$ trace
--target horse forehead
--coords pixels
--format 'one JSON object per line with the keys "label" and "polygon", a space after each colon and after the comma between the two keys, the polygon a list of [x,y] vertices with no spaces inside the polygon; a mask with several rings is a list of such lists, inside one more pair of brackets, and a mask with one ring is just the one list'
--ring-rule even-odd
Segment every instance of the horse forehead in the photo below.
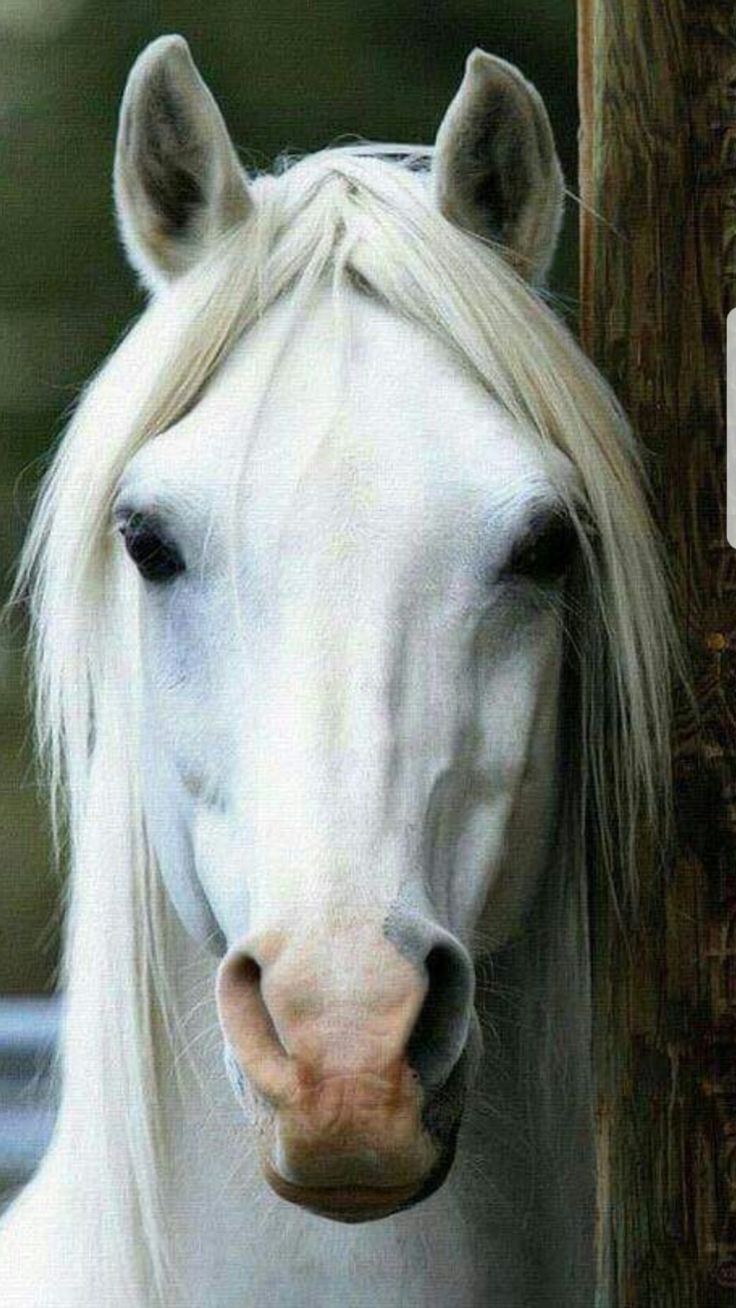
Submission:
{"label": "horse forehead", "polygon": [[534,437],[515,422],[439,341],[413,323],[401,319],[379,303],[354,294],[348,340],[342,338],[331,299],[325,296],[286,339],[284,333],[289,307],[277,305],[260,325],[239,343],[196,407],[189,414],[135,457],[135,479],[207,500],[226,494],[236,475],[252,512],[266,514],[272,519],[338,505],[364,516],[402,507],[395,526],[429,510],[463,513],[474,503],[488,509],[549,490],[548,463]]}
{"label": "horse forehead", "polygon": [[[468,487],[501,481],[508,486],[509,475],[544,477],[545,469],[540,449],[528,432],[523,431],[439,339],[374,299],[352,293],[349,323],[344,332],[328,295],[317,305],[285,351],[259,414],[259,431],[252,433],[266,456],[295,464],[302,482],[349,480],[357,475],[391,487],[406,476],[425,492],[435,479],[439,486],[459,489],[464,479]],[[245,341],[241,361],[249,372],[258,371],[257,350],[250,355]],[[236,435],[243,413],[229,408]],[[224,374],[219,383],[226,393],[229,379]]]}

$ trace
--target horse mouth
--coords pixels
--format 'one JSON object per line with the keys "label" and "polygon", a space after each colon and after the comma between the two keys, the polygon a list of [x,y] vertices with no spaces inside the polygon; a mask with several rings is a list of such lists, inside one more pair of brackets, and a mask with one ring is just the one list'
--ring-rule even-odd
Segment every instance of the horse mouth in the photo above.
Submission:
{"label": "horse mouth", "polygon": [[455,1136],[443,1150],[437,1162],[429,1173],[415,1183],[400,1186],[358,1185],[301,1185],[285,1179],[269,1161],[264,1162],[264,1175],[271,1189],[281,1198],[315,1215],[342,1223],[357,1223],[381,1220],[412,1208],[438,1190],[449,1174],[455,1155]]}

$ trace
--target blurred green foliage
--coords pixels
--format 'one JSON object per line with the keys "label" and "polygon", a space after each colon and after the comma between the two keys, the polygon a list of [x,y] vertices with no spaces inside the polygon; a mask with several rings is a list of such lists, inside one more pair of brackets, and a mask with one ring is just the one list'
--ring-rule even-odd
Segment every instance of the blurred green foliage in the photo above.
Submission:
{"label": "blurred green foliage", "polygon": [[[549,107],[568,183],[576,178],[575,0],[438,0],[430,5],[412,0],[205,0],[0,0],[0,426],[0,558],[6,577],[17,554],[39,473],[83,382],[112,347],[143,302],[120,252],[112,213],[110,180],[118,102],[129,66],[146,42],[168,30],[186,35],[201,70],[215,92],[246,164],[263,168],[281,151],[308,152],[346,135],[403,142],[429,142],[460,80],[465,56],[476,44],[512,60],[536,83]],[[52,921],[60,891],[50,870],[46,817],[36,789],[20,679],[22,622],[4,631],[0,647],[0,836],[0,990],[35,990],[49,986],[58,945]],[[574,315],[577,213],[571,204],[551,285]]]}

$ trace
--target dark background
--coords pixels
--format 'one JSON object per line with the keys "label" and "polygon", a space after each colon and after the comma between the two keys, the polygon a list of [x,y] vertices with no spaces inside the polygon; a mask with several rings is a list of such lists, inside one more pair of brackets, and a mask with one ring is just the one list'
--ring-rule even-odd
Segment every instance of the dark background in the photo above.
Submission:
{"label": "dark background", "polygon": [[[176,0],[156,5],[137,0],[0,0],[0,566],[7,584],[27,524],[34,487],[82,384],[109,351],[143,303],[119,249],[111,205],[111,173],[117,109],[128,69],[143,45],[163,32],[178,31],[188,39],[200,69],[215,93],[247,166],[265,167],[281,150],[308,152],[346,135],[401,142],[430,142],[461,78],[465,56],[477,44],[516,63],[537,86],[548,106],[569,187],[576,190],[576,116],[575,0],[437,0],[335,0],[315,3],[293,0]],[[51,869],[46,815],[34,776],[29,726],[21,683],[23,627],[20,617],[3,630],[0,644],[0,992],[36,991],[50,986],[56,962],[57,934],[54,923],[61,887]],[[561,248],[550,281],[564,312],[574,319],[577,290],[576,205],[570,200]]]}

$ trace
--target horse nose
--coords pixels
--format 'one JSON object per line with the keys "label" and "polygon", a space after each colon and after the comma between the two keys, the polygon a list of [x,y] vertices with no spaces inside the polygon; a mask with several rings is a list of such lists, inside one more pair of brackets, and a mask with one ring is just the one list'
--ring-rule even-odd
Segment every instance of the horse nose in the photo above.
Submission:
{"label": "horse nose", "polygon": [[247,940],[227,954],[218,973],[218,1002],[221,1022],[230,1047],[254,1091],[269,1102],[273,1111],[269,1145],[264,1137],[262,1163],[266,1180],[280,1196],[321,1215],[351,1221],[384,1216],[441,1184],[452,1156],[452,1140],[428,1129],[424,1114],[433,1093],[447,1078],[464,1050],[472,1008],[472,966],[465,950],[451,935],[419,917],[395,916],[389,921],[357,923],[328,931],[322,924],[294,933],[272,933]]}
{"label": "horse nose", "polygon": [[443,1085],[465,1049],[473,1007],[474,969],[467,951],[455,937],[428,919],[402,912],[383,921],[329,934],[321,928],[307,933],[271,933],[246,940],[228,951],[218,974],[218,1003],[222,1026],[240,1066],[256,1089],[276,1106],[293,1099],[305,1087],[332,1077],[366,1075],[392,1082],[401,1067],[409,1069],[427,1094]]}

